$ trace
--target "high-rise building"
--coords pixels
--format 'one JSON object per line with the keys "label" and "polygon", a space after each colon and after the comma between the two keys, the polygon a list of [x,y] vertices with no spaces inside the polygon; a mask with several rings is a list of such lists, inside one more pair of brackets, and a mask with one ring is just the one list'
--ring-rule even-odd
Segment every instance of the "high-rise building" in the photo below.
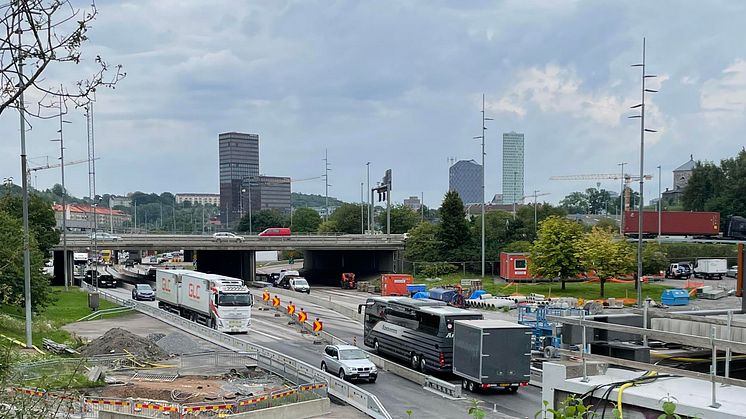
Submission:
{"label": "high-rise building", "polygon": [[501,203],[505,204],[521,203],[524,195],[524,134],[513,132],[503,134],[503,161],[502,184],[503,198]]}
{"label": "high-rise building", "polygon": [[422,204],[419,197],[415,196],[411,196],[408,198],[403,200],[403,205],[413,210],[418,211],[421,209]]}
{"label": "high-rise building", "polygon": [[259,176],[255,182],[252,182],[252,188],[256,188],[256,192],[252,191],[251,199],[257,199],[258,205],[252,202],[252,210],[276,209],[284,213],[289,214],[291,210],[291,177],[263,176]]}
{"label": "high-rise building", "polygon": [[469,204],[482,203],[484,199],[482,187],[482,180],[483,170],[482,166],[473,160],[461,160],[449,167],[449,191],[457,191],[464,204]]}
{"label": "high-rise building", "polygon": [[239,220],[242,210],[242,184],[245,179],[259,175],[259,134],[251,134],[234,132],[220,133],[218,140],[219,146],[220,182],[220,197],[221,221],[227,225],[233,224]]}
{"label": "high-rise building", "polygon": [[220,201],[220,194],[202,193],[176,193],[175,196],[175,200],[177,204],[180,204],[187,201],[191,202],[192,205],[205,205],[209,204],[218,206]]}

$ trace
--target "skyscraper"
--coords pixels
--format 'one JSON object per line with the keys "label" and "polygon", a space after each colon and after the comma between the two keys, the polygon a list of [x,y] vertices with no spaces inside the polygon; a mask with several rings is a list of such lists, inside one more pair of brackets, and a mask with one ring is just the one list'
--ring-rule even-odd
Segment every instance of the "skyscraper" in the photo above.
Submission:
{"label": "skyscraper", "polygon": [[502,180],[503,204],[521,203],[524,195],[524,134],[513,132],[503,134],[503,165]]}
{"label": "skyscraper", "polygon": [[464,204],[474,204],[483,202],[482,183],[482,166],[473,160],[461,160],[449,167],[449,191],[456,191],[461,198]]}
{"label": "skyscraper", "polygon": [[258,192],[252,195],[252,199],[258,196],[258,204],[252,202],[252,210],[276,209],[284,213],[289,214],[291,210],[291,181],[290,177],[265,176],[258,176],[257,182],[251,186],[256,186]]}
{"label": "skyscraper", "polygon": [[259,175],[259,134],[251,134],[234,132],[220,133],[219,138],[220,194],[221,222],[227,225],[238,221],[243,211],[241,200],[247,201],[242,192],[242,183],[244,179]]}

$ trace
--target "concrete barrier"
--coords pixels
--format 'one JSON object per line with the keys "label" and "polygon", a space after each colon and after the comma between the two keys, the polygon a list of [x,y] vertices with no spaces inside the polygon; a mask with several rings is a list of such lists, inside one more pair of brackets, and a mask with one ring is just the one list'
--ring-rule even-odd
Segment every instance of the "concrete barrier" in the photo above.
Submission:
{"label": "concrete barrier", "polygon": [[317,417],[331,413],[330,404],[330,400],[327,398],[313,400],[307,401],[269,408],[226,416],[227,418],[244,419],[299,419]]}

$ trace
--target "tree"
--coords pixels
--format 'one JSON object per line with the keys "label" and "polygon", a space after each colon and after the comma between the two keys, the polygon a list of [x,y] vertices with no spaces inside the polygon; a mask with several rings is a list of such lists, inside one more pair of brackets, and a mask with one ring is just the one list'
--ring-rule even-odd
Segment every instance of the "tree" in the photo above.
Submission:
{"label": "tree", "polygon": [[408,261],[417,262],[433,262],[438,261],[440,250],[439,242],[437,238],[437,232],[438,228],[433,224],[428,222],[422,222],[412,229],[405,243],[405,257]]}
{"label": "tree", "polygon": [[725,227],[731,215],[741,215],[746,214],[746,150],[741,150],[735,158],[722,159],[719,167],[711,163],[705,163],[697,162],[684,192],[682,201],[686,210],[703,211],[718,211],[721,216],[721,227]]}
{"label": "tree", "polygon": [[[112,87],[125,76],[120,65],[111,68],[99,55],[95,57],[95,72],[87,79],[69,82],[70,88],[59,88],[58,79],[43,77],[48,71],[59,72],[59,65],[65,63],[78,64],[83,62],[81,47],[88,38],[87,32],[98,13],[94,4],[84,11],[73,6],[71,0],[15,0],[1,6],[0,33],[4,34],[3,49],[6,53],[0,55],[1,83],[4,87],[0,92],[0,115],[10,107],[15,107],[20,94],[28,90],[41,97],[40,104],[50,98],[71,99],[77,108],[87,105],[98,87]],[[39,110],[48,109],[48,105],[34,108]]]}
{"label": "tree", "polygon": [[[13,216],[4,211],[0,210],[0,303],[11,305],[24,305],[24,267],[23,244],[22,223],[20,219]],[[52,300],[51,288],[49,280],[42,272],[43,262],[43,255],[39,250],[33,231],[30,231],[31,292],[31,307],[37,312],[42,311]]]}
{"label": "tree", "polygon": [[726,182],[726,176],[722,169],[711,162],[697,162],[687,183],[682,199],[685,210],[702,211],[709,207],[712,207],[712,203],[723,193],[724,186]]}
{"label": "tree", "polygon": [[439,212],[441,220],[437,235],[438,240],[441,242],[441,258],[452,261],[460,259],[464,252],[462,247],[470,243],[471,237],[463,203],[457,192],[453,191],[449,191],[445,195]]}
{"label": "tree", "polygon": [[585,214],[589,212],[589,208],[588,197],[582,192],[572,192],[560,201],[560,206],[566,209],[568,213],[577,214]]}
{"label": "tree", "polygon": [[[288,225],[289,219],[277,209],[266,209],[253,213],[252,212],[251,221],[252,226],[251,231],[255,233],[258,233],[268,228],[275,227],[287,227]],[[237,227],[237,231],[249,231],[249,214],[246,214],[240,221]]]}
{"label": "tree", "polygon": [[610,278],[629,273],[634,268],[634,253],[629,243],[625,240],[615,240],[613,233],[602,228],[594,227],[591,232],[587,233],[575,242],[576,256],[587,271],[593,270],[600,281],[600,296],[604,298],[604,289],[606,281]]}
{"label": "tree", "polygon": [[334,233],[339,231],[339,230],[336,224],[333,220],[327,220],[323,222],[319,225],[318,233]]}
{"label": "tree", "polygon": [[618,213],[618,201],[619,197],[618,193],[609,191],[604,189],[589,188],[582,192],[574,192],[568,195],[560,201],[560,206],[565,209],[570,213],[579,214],[605,214]]}
{"label": "tree", "polygon": [[[402,234],[407,232],[416,226],[421,221],[421,215],[404,205],[391,206],[390,214],[391,222],[391,234]],[[385,233],[387,224],[387,214],[385,210],[376,216],[376,221],[378,225],[382,226],[382,229]]]}
{"label": "tree", "polygon": [[322,221],[320,215],[315,210],[308,208],[297,208],[292,214],[291,226],[294,232],[316,232],[318,229]]}
{"label": "tree", "polygon": [[[342,232],[352,234],[361,234],[361,209],[360,204],[353,204],[345,203],[339,207],[329,216],[329,220],[333,222],[337,229],[337,232]],[[363,218],[364,220],[367,213],[363,208]]]}
{"label": "tree", "polygon": [[[36,239],[37,245],[43,256],[46,255],[51,248],[59,243],[60,239],[60,231],[56,229],[55,215],[50,202],[34,194],[29,196],[29,226]],[[5,194],[0,200],[0,211],[3,211],[19,220],[22,220],[22,196]]]}
{"label": "tree", "polygon": [[565,280],[584,271],[575,250],[575,243],[584,233],[581,225],[562,217],[550,216],[540,224],[538,236],[531,249],[531,261],[529,265],[531,274],[535,277],[558,279],[562,282],[562,289],[565,289]]}
{"label": "tree", "polygon": [[665,271],[669,264],[669,260],[666,252],[660,244],[655,242],[646,242],[644,245],[642,254],[643,274],[649,275],[654,274],[658,275],[661,271]]}
{"label": "tree", "polygon": [[596,223],[595,227],[596,227],[609,231],[613,232],[618,231],[619,227],[619,226],[616,220],[609,218],[602,218]]}

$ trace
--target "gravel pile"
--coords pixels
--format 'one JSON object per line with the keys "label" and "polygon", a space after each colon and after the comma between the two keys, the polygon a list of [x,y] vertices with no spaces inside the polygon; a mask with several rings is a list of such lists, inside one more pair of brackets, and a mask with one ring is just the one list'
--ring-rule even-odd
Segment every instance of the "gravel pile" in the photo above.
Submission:
{"label": "gravel pile", "polygon": [[82,347],[79,351],[84,356],[119,354],[125,353],[125,350],[129,352],[138,358],[143,359],[156,360],[166,358],[169,354],[162,350],[154,343],[146,338],[141,337],[121,328],[113,328],[108,331],[102,336],[92,341],[88,344]]}
{"label": "gravel pile", "polygon": [[164,352],[168,354],[179,355],[204,352],[206,349],[198,342],[193,338],[185,334],[178,332],[173,332],[156,341],[156,345]]}
{"label": "gravel pile", "polygon": [[146,338],[150,341],[154,343],[166,336],[166,334],[162,333],[150,333]]}

